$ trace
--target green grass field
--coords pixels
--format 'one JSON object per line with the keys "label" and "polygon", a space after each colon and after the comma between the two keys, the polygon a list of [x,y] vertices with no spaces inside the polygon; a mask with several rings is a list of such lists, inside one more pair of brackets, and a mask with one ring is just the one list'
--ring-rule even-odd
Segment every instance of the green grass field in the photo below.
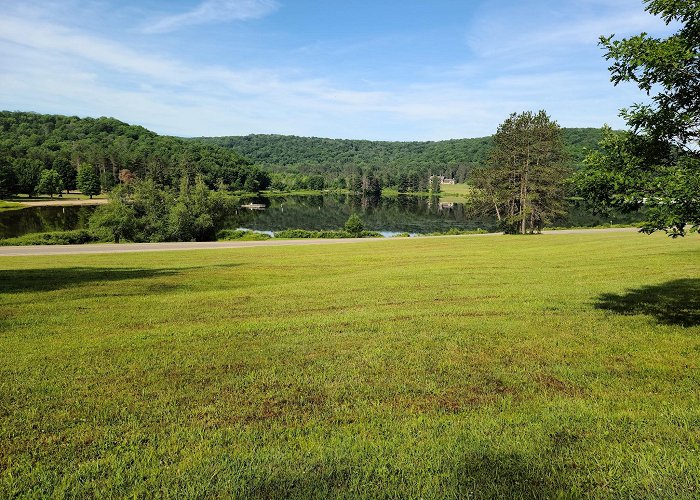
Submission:
{"label": "green grass field", "polygon": [[441,185],[441,197],[450,195],[460,197],[466,197],[470,196],[474,189],[470,184],[462,183],[458,183],[453,185]]}
{"label": "green grass field", "polygon": [[[79,192],[74,191],[70,193],[63,192],[60,197],[57,195],[51,196],[43,194],[36,194],[32,196],[25,194],[19,194],[8,199],[15,202],[47,201],[76,200],[90,199],[90,197]],[[109,198],[107,194],[103,193],[104,194],[94,195],[93,199]]]}
{"label": "green grass field", "polygon": [[25,497],[412,497],[417,498],[698,497],[700,490],[700,238],[696,234],[680,240],[629,233],[401,239],[342,245],[0,259],[0,498]]}

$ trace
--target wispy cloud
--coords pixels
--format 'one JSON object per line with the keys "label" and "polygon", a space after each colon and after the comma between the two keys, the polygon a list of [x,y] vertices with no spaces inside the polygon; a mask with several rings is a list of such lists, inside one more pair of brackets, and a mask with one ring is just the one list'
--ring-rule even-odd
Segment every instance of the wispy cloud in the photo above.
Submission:
{"label": "wispy cloud", "polygon": [[[615,126],[623,126],[615,117],[619,108],[637,100],[636,89],[612,88],[606,66],[595,44],[595,36],[631,24],[639,30],[648,22],[630,15],[626,23],[617,8],[601,22],[585,17],[567,23],[568,34],[551,27],[527,26],[515,40],[505,37],[504,30],[514,30],[515,18],[499,24],[501,18],[489,11],[475,18],[471,33],[482,42],[469,44],[470,49],[421,73],[419,65],[409,65],[404,78],[390,78],[382,65],[390,56],[403,54],[394,47],[381,47],[387,56],[374,61],[359,78],[337,71],[380,50],[359,36],[353,52],[343,52],[343,44],[307,44],[303,57],[288,57],[282,65],[261,57],[201,58],[201,53],[183,50],[174,55],[171,46],[162,43],[165,38],[145,36],[123,37],[120,31],[97,30],[89,23],[74,23],[76,9],[63,16],[14,8],[0,16],[0,108],[93,116],[110,116],[146,126],[156,132],[183,135],[225,135],[255,133],[271,133],[394,140],[435,139],[482,136],[492,133],[498,124],[513,111],[545,109],[564,126],[599,126],[606,121]],[[190,18],[164,23],[160,30],[170,30],[196,21]],[[243,5],[239,2],[206,1],[185,17],[207,5]],[[277,47],[283,56],[296,56],[289,47]],[[582,47],[594,56],[577,59]],[[328,54],[342,62],[329,65]],[[198,14],[199,23],[212,16]],[[127,18],[119,26],[134,25]]]}
{"label": "wispy cloud", "polygon": [[263,17],[275,11],[279,5],[273,0],[205,0],[192,10],[179,14],[167,16],[156,20],[143,28],[143,32],[151,34],[171,32],[186,26],[218,22],[255,19]]}

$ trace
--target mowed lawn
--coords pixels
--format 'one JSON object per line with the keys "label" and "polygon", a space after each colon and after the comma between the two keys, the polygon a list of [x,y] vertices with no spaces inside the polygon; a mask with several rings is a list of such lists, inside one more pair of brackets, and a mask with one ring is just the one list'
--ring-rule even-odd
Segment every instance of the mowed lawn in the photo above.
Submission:
{"label": "mowed lawn", "polygon": [[573,235],[418,238],[340,245],[0,259],[0,497],[342,497],[624,497],[699,497],[700,488],[700,236],[676,240],[627,232]]}
{"label": "mowed lawn", "polygon": [[449,184],[441,185],[441,194],[448,194],[460,196],[467,196],[471,195],[474,189],[470,184],[462,183],[459,183],[451,185]]}

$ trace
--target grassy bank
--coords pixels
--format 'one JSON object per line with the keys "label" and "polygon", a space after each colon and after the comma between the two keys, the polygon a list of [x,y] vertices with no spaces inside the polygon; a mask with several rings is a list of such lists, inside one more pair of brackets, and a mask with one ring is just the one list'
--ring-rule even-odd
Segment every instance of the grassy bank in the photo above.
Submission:
{"label": "grassy bank", "polygon": [[0,212],[4,211],[15,210],[16,210],[24,208],[26,207],[20,203],[12,202],[8,201],[0,200]]}
{"label": "grassy bank", "polygon": [[696,235],[679,241],[630,233],[519,237],[399,239],[333,246],[0,259],[0,496],[75,496],[396,497],[694,497],[700,488],[700,239]]}
{"label": "grassy bank", "polygon": [[[63,192],[60,197],[57,195],[51,196],[43,194],[37,194],[33,195],[21,194],[11,197],[10,200],[18,202],[54,201],[69,200],[86,200],[91,199],[89,196],[81,194],[80,192],[75,192],[67,193]],[[92,199],[103,199],[108,198],[108,194],[104,193],[98,195],[94,195]]]}
{"label": "grassy bank", "polygon": [[470,184],[464,183],[451,184],[441,185],[441,197],[446,196],[463,197],[469,197],[473,193],[474,189]]}

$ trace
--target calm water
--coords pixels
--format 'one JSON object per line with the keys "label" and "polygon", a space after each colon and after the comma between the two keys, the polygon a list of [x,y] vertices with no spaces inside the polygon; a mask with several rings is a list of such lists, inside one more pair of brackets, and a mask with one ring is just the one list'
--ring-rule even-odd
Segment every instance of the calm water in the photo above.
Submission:
{"label": "calm water", "polygon": [[[251,210],[239,207],[231,213],[226,222],[226,228],[246,228],[258,231],[276,231],[296,228],[313,230],[341,228],[351,213],[360,214],[367,229],[389,233],[407,232],[420,234],[447,230],[454,228],[465,230],[481,229],[492,230],[496,229],[495,221],[490,218],[476,218],[469,215],[463,204],[440,204],[438,200],[412,196],[385,197],[373,199],[341,195],[324,195],[320,196],[297,196],[247,199],[246,202],[260,203],[266,206],[266,210]],[[79,229],[87,226],[88,219],[96,207],[92,206],[70,207],[38,207],[12,211],[0,212],[0,238],[14,237],[33,232]],[[571,214],[556,225],[584,225],[603,224],[611,220],[595,217],[574,208]],[[619,223],[631,220],[618,217],[613,221]]]}

